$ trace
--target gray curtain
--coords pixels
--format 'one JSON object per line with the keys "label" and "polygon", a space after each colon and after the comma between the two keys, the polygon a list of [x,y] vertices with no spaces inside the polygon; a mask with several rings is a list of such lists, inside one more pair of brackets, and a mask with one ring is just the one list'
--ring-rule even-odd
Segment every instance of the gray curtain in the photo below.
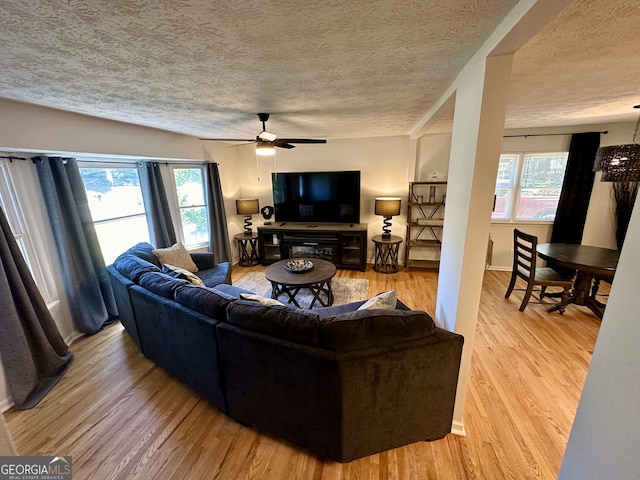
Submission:
{"label": "gray curtain", "polygon": [[231,254],[225,209],[218,167],[217,163],[206,163],[206,183],[208,211],[209,217],[209,249],[213,254],[216,263],[225,262],[231,262],[232,257]]}
{"label": "gray curtain", "polygon": [[158,162],[144,162],[138,165],[138,170],[145,209],[149,228],[151,244],[158,248],[168,247],[176,243],[176,236],[173,224],[171,219],[169,207]]}
{"label": "gray curtain", "polygon": [[65,290],[69,303],[74,324],[79,331],[86,334],[92,334],[117,317],[117,310],[113,293],[109,280],[90,212],[83,182],[75,159],[55,157],[33,157],[52,227],[61,264]]}
{"label": "gray curtain", "polygon": [[0,268],[3,272],[0,276],[0,352],[8,388],[18,410],[32,408],[55,386],[65,373],[73,358],[61,336],[47,307],[33,279],[2,210],[0,208]]}

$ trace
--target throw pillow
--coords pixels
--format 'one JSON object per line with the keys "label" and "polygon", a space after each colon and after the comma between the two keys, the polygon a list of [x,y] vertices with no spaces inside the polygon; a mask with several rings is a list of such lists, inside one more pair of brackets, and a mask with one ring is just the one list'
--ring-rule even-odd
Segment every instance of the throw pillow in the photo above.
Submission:
{"label": "throw pillow", "polygon": [[397,301],[397,293],[395,289],[390,291],[381,293],[370,299],[358,308],[358,310],[377,309],[395,309]]}
{"label": "throw pillow", "polygon": [[255,301],[263,305],[274,305],[283,306],[285,305],[277,300],[260,296],[261,295],[253,294],[241,293],[239,298],[246,300]]}
{"label": "throw pillow", "polygon": [[189,271],[193,273],[197,272],[198,270],[190,255],[182,243],[178,242],[171,247],[160,249],[154,249],[153,253],[162,264],[170,264]]}
{"label": "throw pillow", "polygon": [[202,280],[198,276],[191,272],[182,268],[173,265],[167,264],[163,265],[162,273],[166,274],[174,278],[184,279],[188,281],[194,285],[201,286],[205,286]]}

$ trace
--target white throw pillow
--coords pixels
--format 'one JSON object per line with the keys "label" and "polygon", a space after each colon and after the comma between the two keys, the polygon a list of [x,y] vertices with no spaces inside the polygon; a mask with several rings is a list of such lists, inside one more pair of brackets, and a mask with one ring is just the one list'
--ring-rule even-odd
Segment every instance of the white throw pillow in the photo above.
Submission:
{"label": "white throw pillow", "polygon": [[163,264],[163,273],[166,273],[175,278],[179,278],[184,279],[195,285],[200,286],[206,286],[203,282],[198,276],[191,272],[185,269],[168,264]]}
{"label": "white throw pillow", "polygon": [[240,296],[241,299],[253,301],[257,302],[263,305],[275,305],[284,306],[284,304],[275,299],[268,298],[255,294],[241,293]]}
{"label": "white throw pillow", "polygon": [[381,293],[372,298],[368,300],[362,305],[357,310],[376,309],[395,309],[397,301],[397,293],[395,289],[390,291]]}
{"label": "white throw pillow", "polygon": [[189,271],[193,273],[197,272],[198,270],[190,255],[182,243],[178,242],[171,247],[151,250],[152,252],[162,264],[169,264]]}

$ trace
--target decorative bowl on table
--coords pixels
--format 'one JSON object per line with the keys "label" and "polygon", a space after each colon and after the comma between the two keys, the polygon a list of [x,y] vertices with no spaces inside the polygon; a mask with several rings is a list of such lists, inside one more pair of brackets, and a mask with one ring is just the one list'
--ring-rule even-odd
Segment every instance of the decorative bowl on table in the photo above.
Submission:
{"label": "decorative bowl on table", "polygon": [[302,259],[292,259],[287,261],[285,265],[286,270],[295,273],[300,273],[308,271],[313,268],[313,264],[310,260]]}

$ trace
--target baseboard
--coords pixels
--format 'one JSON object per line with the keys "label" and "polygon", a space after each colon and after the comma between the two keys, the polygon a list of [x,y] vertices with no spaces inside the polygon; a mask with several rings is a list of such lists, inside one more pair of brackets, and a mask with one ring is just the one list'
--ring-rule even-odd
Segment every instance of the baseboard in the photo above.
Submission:
{"label": "baseboard", "polygon": [[466,433],[463,422],[454,420],[452,424],[451,431],[452,434],[460,436],[466,436]]}
{"label": "baseboard", "polygon": [[75,329],[72,333],[67,336],[64,340],[67,345],[71,345],[75,340],[85,335]]}
{"label": "baseboard", "polygon": [[489,266],[485,269],[489,270],[498,271],[506,271],[510,272],[512,271],[512,267],[511,266],[507,267],[501,266]]}
{"label": "baseboard", "polygon": [[15,405],[11,398],[7,398],[0,401],[0,413],[2,413],[8,410]]}

